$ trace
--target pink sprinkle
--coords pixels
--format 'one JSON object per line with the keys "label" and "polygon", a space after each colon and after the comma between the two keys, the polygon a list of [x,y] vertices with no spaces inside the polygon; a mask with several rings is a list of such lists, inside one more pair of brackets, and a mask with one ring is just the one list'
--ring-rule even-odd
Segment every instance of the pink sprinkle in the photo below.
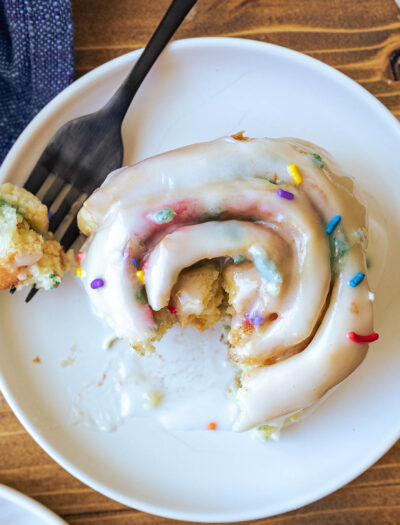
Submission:
{"label": "pink sprinkle", "polygon": [[284,198],[289,200],[293,200],[294,198],[294,194],[290,192],[284,190],[280,188],[281,189],[278,189],[277,193],[279,197]]}
{"label": "pink sprinkle", "polygon": [[104,286],[104,280],[100,278],[97,278],[92,281],[90,286],[91,286],[92,289],[95,289],[100,288]]}
{"label": "pink sprinkle", "polygon": [[177,309],[171,304],[170,303],[167,307],[169,311],[173,314],[176,314],[177,313]]}

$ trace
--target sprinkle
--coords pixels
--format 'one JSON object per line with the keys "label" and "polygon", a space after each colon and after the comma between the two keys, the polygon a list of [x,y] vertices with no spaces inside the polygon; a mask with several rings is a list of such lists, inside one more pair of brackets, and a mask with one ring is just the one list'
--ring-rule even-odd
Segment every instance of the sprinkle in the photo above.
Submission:
{"label": "sprinkle", "polygon": [[341,220],[341,216],[339,215],[337,215],[331,219],[326,228],[326,233],[329,235],[333,232],[336,227],[340,222]]}
{"label": "sprinkle", "polygon": [[54,214],[50,211],[48,211],[48,214],[47,214],[49,222],[51,220]]}
{"label": "sprinkle", "polygon": [[289,173],[293,178],[296,184],[301,184],[303,181],[302,177],[298,168],[296,164],[291,164],[287,166],[287,169]]}
{"label": "sprinkle", "polygon": [[278,179],[279,178],[274,179],[267,177],[261,177],[264,179],[268,181],[272,184],[277,185],[281,184],[280,183]]}
{"label": "sprinkle", "polygon": [[50,279],[52,279],[56,277],[56,275],[57,274],[53,273],[50,275]]}
{"label": "sprinkle", "polygon": [[368,343],[376,341],[379,337],[379,335],[378,334],[374,332],[368,335],[360,335],[354,332],[347,332],[347,337],[352,341],[356,343]]}
{"label": "sprinkle", "polygon": [[177,313],[177,309],[171,304],[170,303],[167,307],[169,311],[173,314],[176,314]]}
{"label": "sprinkle", "polygon": [[290,192],[284,190],[280,188],[281,189],[278,189],[277,193],[279,197],[284,198],[288,200],[293,200],[294,198],[294,194]]}
{"label": "sprinkle", "polygon": [[352,287],[355,287],[359,285],[363,280],[365,278],[365,274],[361,272],[359,272],[349,281],[349,285]]}
{"label": "sprinkle", "polygon": [[131,263],[136,267],[138,267],[138,262],[136,258],[134,257],[131,258]]}
{"label": "sprinkle", "polygon": [[243,329],[247,331],[247,330],[251,330],[253,329],[253,325],[249,319],[245,318],[243,322]]}
{"label": "sprinkle", "polygon": [[262,277],[264,281],[265,287],[267,292],[273,295],[278,295],[282,282],[282,277],[274,261],[269,258],[263,247],[257,244],[253,244],[248,250],[252,257],[255,267]]}
{"label": "sprinkle", "polygon": [[321,156],[315,153],[312,153],[311,156],[314,163],[319,169],[323,169],[324,168],[324,164]]}
{"label": "sprinkle", "polygon": [[252,313],[248,318],[250,321],[254,326],[254,327],[259,328],[263,323],[263,318],[260,314],[256,313]]}
{"label": "sprinkle", "polygon": [[371,259],[368,257],[366,257],[366,265],[367,269],[370,269],[371,267]]}
{"label": "sprinkle", "polygon": [[216,430],[217,426],[215,422],[210,422],[208,425],[208,429],[211,430]]}
{"label": "sprinkle", "polygon": [[234,255],[232,257],[234,264],[238,264],[245,261],[246,259],[247,258],[243,255]]}
{"label": "sprinkle", "polygon": [[374,302],[375,298],[375,294],[370,291],[368,293],[368,298],[370,302]]}
{"label": "sprinkle", "polygon": [[76,257],[76,261],[79,263],[81,262],[83,255],[83,254],[80,250],[80,253],[79,251]]}
{"label": "sprinkle", "polygon": [[51,239],[54,237],[54,236],[53,232],[49,231],[48,234]]}
{"label": "sprinkle", "polygon": [[168,223],[174,219],[175,213],[174,211],[168,208],[164,208],[156,213],[154,217],[155,222],[159,224]]}
{"label": "sprinkle", "polygon": [[76,275],[81,278],[82,278],[83,274],[82,268],[80,267],[79,266],[76,270]]}
{"label": "sprinkle", "polygon": [[97,278],[92,281],[90,285],[92,289],[95,289],[100,288],[104,286],[104,280],[100,278]]}
{"label": "sprinkle", "polygon": [[136,273],[137,278],[138,278],[141,283],[142,284],[144,285],[145,284],[144,273],[142,270],[138,270]]}

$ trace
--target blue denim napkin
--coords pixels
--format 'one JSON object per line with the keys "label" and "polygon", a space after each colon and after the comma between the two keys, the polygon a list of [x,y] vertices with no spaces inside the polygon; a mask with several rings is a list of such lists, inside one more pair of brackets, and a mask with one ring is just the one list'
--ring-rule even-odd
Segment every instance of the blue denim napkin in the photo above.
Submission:
{"label": "blue denim napkin", "polygon": [[73,71],[73,33],[69,0],[0,0],[0,163],[24,128],[40,109],[72,81]]}

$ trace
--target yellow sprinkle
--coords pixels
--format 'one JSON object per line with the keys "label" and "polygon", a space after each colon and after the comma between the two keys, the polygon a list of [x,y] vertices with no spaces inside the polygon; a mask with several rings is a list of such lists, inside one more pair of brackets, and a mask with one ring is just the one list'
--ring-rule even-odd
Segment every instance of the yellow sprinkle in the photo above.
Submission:
{"label": "yellow sprinkle", "polygon": [[140,270],[136,272],[136,275],[141,283],[142,284],[144,285],[145,284],[144,273],[142,270]]}
{"label": "yellow sprinkle", "polygon": [[51,239],[54,237],[54,234],[50,231],[49,230],[48,234]]}
{"label": "yellow sprinkle", "polygon": [[78,267],[76,270],[76,275],[81,278],[82,278],[83,272],[81,267]]}
{"label": "yellow sprinkle", "polygon": [[298,168],[296,165],[297,164],[291,164],[287,166],[287,169],[289,173],[293,178],[296,184],[301,184],[303,181],[302,177]]}

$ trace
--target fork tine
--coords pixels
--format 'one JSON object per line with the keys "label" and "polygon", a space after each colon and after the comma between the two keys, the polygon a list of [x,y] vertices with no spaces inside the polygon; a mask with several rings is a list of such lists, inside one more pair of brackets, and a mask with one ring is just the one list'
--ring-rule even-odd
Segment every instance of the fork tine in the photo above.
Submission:
{"label": "fork tine", "polygon": [[27,296],[25,300],[26,303],[29,303],[30,301],[36,294],[39,290],[38,289],[34,284]]}
{"label": "fork tine", "polygon": [[71,209],[74,203],[80,195],[80,191],[72,186],[64,198],[59,207],[52,217],[50,221],[50,230],[55,232],[63,220]]}
{"label": "fork tine", "polygon": [[79,236],[80,234],[79,228],[78,228],[76,220],[76,215],[78,214],[75,214],[71,223],[68,227],[60,241],[60,242],[66,252],[69,248],[70,248]]}
{"label": "fork tine", "polygon": [[51,171],[50,166],[50,153],[46,149],[34,167],[23,187],[35,195]]}
{"label": "fork tine", "polygon": [[65,183],[60,177],[56,176],[50,187],[49,187],[44,196],[41,200],[43,204],[50,208],[57,196],[60,192],[62,188]]}

